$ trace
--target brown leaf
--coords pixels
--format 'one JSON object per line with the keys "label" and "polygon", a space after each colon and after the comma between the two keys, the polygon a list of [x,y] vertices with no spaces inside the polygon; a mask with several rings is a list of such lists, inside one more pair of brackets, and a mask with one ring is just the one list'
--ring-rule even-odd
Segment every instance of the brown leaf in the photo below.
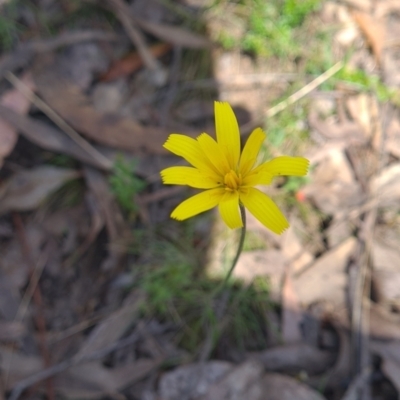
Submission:
{"label": "brown leaf", "polygon": [[[0,168],[4,157],[8,156],[13,149],[17,141],[18,135],[16,129],[5,120],[0,118]],[[0,100],[0,105],[8,108],[20,114],[26,114],[30,107],[30,102],[21,92],[16,89],[12,89],[5,93]],[[23,83],[33,90],[34,86],[31,75],[26,73],[21,79]]]}
{"label": "brown leaf", "polygon": [[14,351],[4,346],[0,346],[0,370],[7,372],[8,379],[6,380],[7,385],[6,389],[11,389],[16,383],[22,379],[26,378],[31,375],[38,372],[43,369],[43,364],[42,360],[38,357],[34,356],[27,356],[15,350]]}
{"label": "brown leaf", "polygon": [[37,70],[33,76],[39,92],[47,103],[60,115],[78,131],[95,141],[116,148],[123,149],[129,151],[133,151],[137,154],[149,153],[154,154],[165,154],[167,151],[162,147],[169,133],[169,132],[163,129],[155,127],[144,127],[132,119],[122,117],[113,113],[107,113],[103,114],[95,110],[90,103],[88,98],[78,87],[67,81],[57,71],[55,66],[47,66],[46,68]]}
{"label": "brown leaf", "polygon": [[391,313],[379,305],[371,302],[369,302],[370,312],[370,333],[371,337],[386,340],[394,339],[399,340],[400,338],[400,332],[399,328],[400,320],[398,314]]}
{"label": "brown leaf", "polygon": [[283,375],[272,373],[267,373],[261,382],[262,386],[260,396],[257,400],[294,400],[292,399],[301,400],[324,400],[324,397],[317,392],[306,385],[293,378]]}
{"label": "brown leaf", "polygon": [[182,28],[176,26],[152,22],[144,20],[145,19],[134,18],[135,23],[139,26],[144,30],[159,38],[164,41],[168,42],[176,46],[178,46],[196,49],[205,48],[211,47],[211,43],[208,39],[204,37]]}
{"label": "brown leaf", "polygon": [[329,301],[339,307],[344,307],[346,303],[347,273],[346,269],[349,258],[356,249],[357,242],[355,237],[349,238],[339,246],[327,252],[321,257],[294,281],[294,286],[297,293],[302,304],[306,306],[319,300]]}
{"label": "brown leaf", "polygon": [[[115,80],[121,77],[127,76],[133,73],[139,69],[143,66],[143,61],[140,55],[136,52],[132,52],[127,55],[119,60],[115,61],[110,67],[104,74],[100,76],[100,81],[107,82]],[[172,48],[170,44],[164,43],[159,43],[148,48],[154,57],[161,57],[168,53]]]}
{"label": "brown leaf", "polygon": [[384,25],[368,14],[363,12],[354,11],[352,14],[355,21],[358,25],[365,36],[370,46],[378,64],[381,65],[382,59],[382,53],[384,46],[385,38],[386,34]]}
{"label": "brown leaf", "polygon": [[21,170],[10,177],[0,188],[0,215],[11,211],[26,211],[35,209],[45,200],[47,196],[59,188],[69,180],[79,177],[78,171],[50,166],[41,166],[28,170]]}
{"label": "brown leaf", "polygon": [[400,263],[400,252],[395,248],[393,248],[374,240],[372,244],[372,263],[373,261],[372,279],[377,301],[378,302],[389,307],[393,306],[395,302],[399,303],[400,295],[400,271],[399,267]]}
{"label": "brown leaf", "polygon": [[132,324],[137,317],[137,313],[143,301],[143,295],[139,293],[134,292],[127,300],[125,305],[120,309],[105,319],[92,331],[87,339],[84,343],[75,357],[85,357],[110,345],[120,338]]}
{"label": "brown leaf", "polygon": [[391,165],[380,171],[379,175],[375,176],[372,180],[370,184],[371,189],[371,193],[377,197],[380,206],[384,206],[397,205],[400,199],[400,163],[396,163]]}
{"label": "brown leaf", "polygon": [[331,215],[338,215],[344,211],[359,205],[364,201],[365,197],[360,184],[354,178],[354,174],[351,166],[343,151],[334,148],[330,150],[311,173],[312,177],[312,181],[302,189],[304,194],[315,202],[319,209],[325,213]]}
{"label": "brown leaf", "polygon": [[389,124],[387,128],[387,137],[385,141],[384,142],[385,150],[393,155],[398,158],[400,158],[400,122],[398,118],[393,118]]}
{"label": "brown leaf", "polygon": [[334,362],[335,355],[330,352],[322,350],[304,343],[276,346],[272,348],[258,353],[254,352],[248,354],[249,357],[254,358],[262,362],[267,371],[272,371],[290,373],[295,373],[300,370],[304,370],[311,375],[319,374],[327,370],[329,366]]}
{"label": "brown leaf", "polygon": [[239,278],[248,283],[252,282],[257,276],[268,277],[271,285],[271,296],[276,299],[280,298],[281,289],[285,267],[285,259],[280,251],[272,249],[268,249],[266,250],[262,250],[246,251],[242,253],[234,270],[233,275],[237,278]]}
{"label": "brown leaf", "polygon": [[101,169],[110,170],[112,165],[111,161],[108,163],[102,161],[90,154],[73,140],[68,136],[56,128],[33,118],[19,114],[8,108],[0,105],[0,117],[15,128],[30,141],[42,148],[59,153],[66,154],[76,159],[94,166]]}
{"label": "brown leaf", "polygon": [[282,236],[282,245],[281,250],[291,268],[292,273],[296,274],[312,262],[313,256],[311,252],[307,250],[300,240],[297,233],[304,233],[304,228],[301,223],[298,219],[292,217],[290,220],[291,229],[288,229]]}

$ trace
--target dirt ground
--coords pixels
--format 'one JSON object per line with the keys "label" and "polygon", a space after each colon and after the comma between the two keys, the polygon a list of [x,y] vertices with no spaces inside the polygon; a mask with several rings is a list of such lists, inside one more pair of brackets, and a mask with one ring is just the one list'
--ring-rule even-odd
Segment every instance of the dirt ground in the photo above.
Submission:
{"label": "dirt ground", "polygon": [[[0,327],[0,400],[34,399],[231,400],[395,400],[400,396],[400,4],[398,0],[347,0],[319,2],[288,41],[288,49],[265,55],[248,47],[249,34],[244,27],[258,0],[239,1],[163,0],[31,0],[0,0]],[[229,231],[212,211],[184,223],[170,220],[171,210],[190,193],[188,188],[162,185],[159,170],[182,162],[162,148],[169,134],[176,131],[196,138],[202,131],[214,135],[213,100],[228,101],[234,109],[244,138],[259,125],[269,134],[264,151],[266,157],[283,154],[307,157],[311,165],[307,180],[279,179],[266,189],[287,215],[291,226],[282,236],[273,235],[248,213],[246,241],[226,298],[211,297],[226,271],[238,242],[238,231]],[[235,46],[223,41],[227,31]]]}

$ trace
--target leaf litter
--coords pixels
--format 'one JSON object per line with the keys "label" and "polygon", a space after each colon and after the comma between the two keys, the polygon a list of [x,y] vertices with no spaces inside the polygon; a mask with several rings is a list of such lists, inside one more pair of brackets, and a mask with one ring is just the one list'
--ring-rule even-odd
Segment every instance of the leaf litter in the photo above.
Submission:
{"label": "leaf litter", "polygon": [[[145,249],[158,234],[156,228],[150,241],[143,240],[143,225],[151,229],[167,217],[171,202],[183,192],[163,189],[152,173],[169,163],[161,145],[170,132],[177,131],[196,135],[203,130],[211,133],[208,96],[188,95],[162,75],[170,91],[146,78],[152,63],[173,74],[174,49],[187,46],[191,52],[215,47],[208,39],[178,24],[177,14],[160,8],[160,17],[124,18],[113,9],[125,29],[124,40],[145,47],[124,59],[122,50],[109,45],[116,37],[105,24],[102,31],[74,34],[24,44],[29,51],[22,57],[23,45],[6,55],[0,66],[1,77],[20,68],[34,76],[22,75],[21,80],[88,144],[82,146],[35,104],[31,104],[17,88],[1,92],[0,197],[1,227],[12,226],[1,235],[0,289],[1,371],[9,376],[5,387],[12,400],[25,396],[24,391],[32,387],[52,400],[52,386],[56,397],[95,399],[105,397],[188,399],[290,399],[335,399],[359,398],[357,392],[373,387],[373,399],[388,398],[400,390],[399,323],[399,255],[397,249],[399,216],[398,110],[382,107],[382,93],[377,95],[371,82],[362,90],[343,73],[332,79],[336,89],[325,92],[316,85],[307,95],[311,105],[307,122],[312,142],[305,150],[313,165],[308,183],[297,190],[299,205],[289,207],[293,229],[278,238],[264,231],[249,215],[250,242],[235,271],[235,278],[245,282],[245,288],[256,284],[261,276],[268,284],[269,300],[274,306],[265,312],[269,325],[259,327],[270,347],[246,352],[223,331],[209,360],[197,361],[196,355],[179,348],[179,338],[190,329],[173,301],[165,300],[169,318],[160,322],[155,314],[150,319],[162,325],[156,330],[147,317],[150,300],[139,287],[144,269],[162,268],[162,262]],[[399,30],[398,3],[389,1],[373,2],[359,0],[340,3],[326,2],[320,14],[338,29],[334,45],[339,54],[355,43],[361,43],[349,57],[349,64],[370,74],[378,73],[385,84],[398,91],[399,67],[396,44],[389,40],[386,32]],[[216,76],[210,86],[220,83],[220,96],[248,112],[241,122],[249,129],[278,96],[282,96],[292,80],[299,78],[289,67],[286,75],[255,64],[249,55],[212,48]],[[114,198],[107,175],[113,169],[112,160],[118,151],[140,159],[140,176],[148,181],[145,191],[131,200],[139,203],[142,217],[128,216]],[[29,264],[43,266],[37,285],[44,303],[22,301],[33,280],[10,218],[22,218],[31,258]],[[212,236],[213,244],[208,254],[210,281],[222,273],[214,269],[230,258],[225,241],[235,242],[216,228]],[[122,92],[99,107],[98,97],[107,92],[101,82],[114,79],[112,90]],[[193,243],[204,243],[204,224],[201,220],[194,229]],[[82,66],[82,75],[67,74],[69,57]],[[164,126],[161,108],[169,102],[173,117]],[[47,322],[43,330],[30,323],[37,314],[42,314]],[[42,336],[51,356],[50,365],[45,365],[45,352],[37,338]],[[168,225],[168,240],[179,242],[175,225]],[[372,375],[389,387],[380,395]],[[22,146],[36,157],[21,162]],[[323,96],[331,96],[331,110],[325,114]],[[120,107],[133,92],[131,107]],[[282,101],[279,106],[296,108],[297,95],[290,106]],[[14,319],[23,304],[24,318]],[[180,16],[189,10],[179,5]],[[378,364],[371,363],[371,356],[380,359]],[[51,386],[40,383],[51,377]],[[387,90],[385,102],[393,101]],[[361,281],[361,291],[354,290]]]}

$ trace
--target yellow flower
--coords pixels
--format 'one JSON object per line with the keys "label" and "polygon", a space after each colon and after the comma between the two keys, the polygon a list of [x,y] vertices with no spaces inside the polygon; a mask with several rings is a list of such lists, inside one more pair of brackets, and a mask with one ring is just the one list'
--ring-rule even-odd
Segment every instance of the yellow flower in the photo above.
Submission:
{"label": "yellow flower", "polygon": [[215,102],[215,120],[217,141],[207,134],[203,133],[195,139],[179,134],[171,134],[164,145],[166,149],[179,156],[183,157],[193,167],[179,166],[167,168],[161,171],[161,176],[164,184],[186,185],[196,188],[206,190],[184,201],[173,210],[171,217],[177,220],[184,220],[218,206],[222,218],[229,228],[235,229],[243,226],[239,205],[243,205],[264,225],[276,234],[281,234],[289,225],[286,219],[277,206],[270,198],[255,187],[257,185],[269,185],[275,176],[284,175],[302,176],[307,174],[309,161],[301,157],[280,156],[256,166],[256,161],[260,148],[267,135],[258,127],[251,133],[241,153],[239,126],[231,106],[225,102]]}

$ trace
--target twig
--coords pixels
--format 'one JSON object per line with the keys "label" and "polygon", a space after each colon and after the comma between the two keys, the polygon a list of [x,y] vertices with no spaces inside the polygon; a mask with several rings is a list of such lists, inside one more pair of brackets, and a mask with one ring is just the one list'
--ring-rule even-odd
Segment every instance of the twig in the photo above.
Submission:
{"label": "twig", "polygon": [[125,347],[134,343],[139,339],[140,335],[136,332],[129,337],[122,339],[103,349],[82,357],[73,357],[49,368],[47,368],[17,383],[12,390],[8,400],[17,400],[26,389],[39,382],[52,377],[70,368],[80,364],[89,362],[104,358],[106,356],[110,353]]}
{"label": "twig", "polygon": [[155,74],[155,82],[160,83],[164,83],[166,75],[157,59],[152,55],[147,46],[143,35],[134,25],[133,19],[130,16],[130,8],[121,0],[108,0],[109,4],[115,12],[122,24],[127,34],[132,42],[136,47],[138,52],[147,68]]}
{"label": "twig", "polygon": [[97,150],[88,142],[84,139],[66,122],[50,107],[46,103],[33,93],[33,91],[13,74],[8,70],[4,75],[21,93],[42,111],[63,131],[77,144],[107,169],[110,169],[113,165],[112,161],[107,158]]}
{"label": "twig", "polygon": [[282,111],[289,106],[293,104],[317,88],[317,87],[330,78],[340,70],[344,65],[341,60],[332,67],[322,74],[298,91],[293,94],[283,101],[275,106],[269,109],[266,113],[267,117],[271,117]]}

